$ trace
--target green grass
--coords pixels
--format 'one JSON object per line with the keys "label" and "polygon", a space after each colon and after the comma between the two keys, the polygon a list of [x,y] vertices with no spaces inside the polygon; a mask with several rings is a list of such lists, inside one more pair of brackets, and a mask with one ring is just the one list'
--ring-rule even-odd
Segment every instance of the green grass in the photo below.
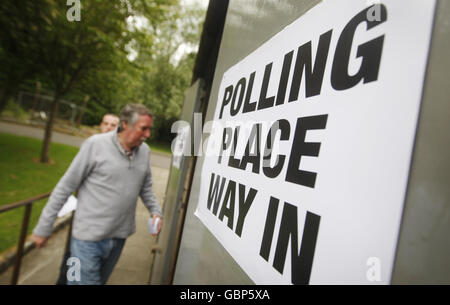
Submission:
{"label": "green grass", "polygon": [[[38,162],[43,141],[30,138],[0,133],[0,206],[12,203],[51,191],[65,172],[74,157],[78,151],[78,148],[66,145],[54,143],[51,144],[50,152],[51,164],[42,164]],[[4,251],[17,243],[19,236],[24,211],[24,207],[16,209],[0,214],[0,252]],[[29,234],[36,224],[42,209],[47,200],[45,199],[33,204],[32,213],[28,230]]]}
{"label": "green grass", "polygon": [[[66,145],[54,143],[51,144],[50,152],[51,164],[42,164],[38,162],[42,146],[42,140],[35,139],[0,133],[0,206],[12,203],[41,194],[52,191],[69,166],[72,160],[78,151],[78,148]],[[17,244],[19,238],[22,220],[25,208],[23,207],[5,212],[0,214],[0,253],[5,250]],[[36,225],[42,210],[48,199],[43,199],[33,204],[28,233],[29,235]],[[149,145],[153,151],[171,154],[170,144],[164,143],[157,143],[150,141]]]}

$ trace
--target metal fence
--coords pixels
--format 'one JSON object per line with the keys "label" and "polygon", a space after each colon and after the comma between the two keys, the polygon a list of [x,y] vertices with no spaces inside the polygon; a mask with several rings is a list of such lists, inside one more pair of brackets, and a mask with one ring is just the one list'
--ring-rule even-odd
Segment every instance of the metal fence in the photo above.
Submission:
{"label": "metal fence", "polygon": [[0,207],[0,214],[7,211],[22,207],[25,207],[23,220],[22,221],[20,237],[18,242],[17,251],[15,258],[13,273],[11,280],[11,285],[17,285],[19,276],[22,259],[24,251],[24,247],[30,219],[31,212],[33,203],[41,199],[49,198],[50,193],[46,193],[14,203]]}
{"label": "metal fence", "polygon": [[[31,121],[40,121],[45,122],[50,114],[51,105],[55,97],[48,95],[23,91],[19,91],[13,104],[9,104],[6,111],[1,115],[12,117],[18,120]],[[57,119],[63,120],[73,124],[79,123],[85,112],[91,113],[85,106],[80,106],[76,103],[65,100],[60,100],[56,115]]]}
{"label": "metal fence", "polygon": [[[10,285],[17,285],[19,280],[21,266],[23,257],[26,253],[25,244],[27,238],[27,234],[30,223],[30,218],[33,204],[42,199],[49,198],[51,192],[42,194],[17,202],[2,206],[0,206],[0,214],[12,210],[24,207],[24,215],[22,220],[19,239],[17,245],[17,249],[14,258],[14,265]],[[56,233],[61,228],[67,224],[70,225],[66,238],[64,254],[68,253],[70,245],[73,218],[74,212],[72,211],[69,217],[56,224],[52,234]],[[58,280],[57,285],[64,285],[65,281],[60,277]],[[36,245],[32,244],[26,247],[30,250]]]}

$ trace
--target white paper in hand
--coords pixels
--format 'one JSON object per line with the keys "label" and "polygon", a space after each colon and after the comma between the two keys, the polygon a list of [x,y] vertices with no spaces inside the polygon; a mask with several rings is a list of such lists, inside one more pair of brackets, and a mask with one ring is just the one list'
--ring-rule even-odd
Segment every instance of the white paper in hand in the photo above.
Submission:
{"label": "white paper in hand", "polygon": [[77,205],[77,199],[75,196],[71,195],[66,202],[62,208],[57,215],[59,217],[61,217],[75,210]]}
{"label": "white paper in hand", "polygon": [[154,235],[158,234],[158,228],[159,218],[160,217],[156,218],[154,225],[153,223],[152,225],[152,218],[149,218],[147,223],[148,225],[148,229],[150,234]]}

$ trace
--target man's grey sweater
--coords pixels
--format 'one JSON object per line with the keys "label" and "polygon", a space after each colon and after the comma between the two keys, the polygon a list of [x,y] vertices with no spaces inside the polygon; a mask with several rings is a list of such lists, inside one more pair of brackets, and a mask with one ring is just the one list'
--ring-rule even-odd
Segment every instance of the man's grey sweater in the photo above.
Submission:
{"label": "man's grey sweater", "polygon": [[162,215],[161,209],[152,190],[152,177],[150,167],[150,148],[144,143],[133,150],[133,155],[129,159],[118,140],[117,131],[95,135],[85,140],[70,166],[53,191],[41,215],[33,234],[45,237],[50,235],[58,212],[72,193],[77,190],[78,201],[74,219],[72,235],[79,240],[96,241],[108,238],[126,238],[135,232],[135,213],[137,200],[140,195],[145,205],[151,214]]}

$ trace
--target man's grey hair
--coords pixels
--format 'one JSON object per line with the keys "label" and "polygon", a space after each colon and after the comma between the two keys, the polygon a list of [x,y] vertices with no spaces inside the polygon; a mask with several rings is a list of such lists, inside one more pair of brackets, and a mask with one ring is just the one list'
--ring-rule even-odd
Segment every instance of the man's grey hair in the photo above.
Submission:
{"label": "man's grey hair", "polygon": [[141,104],[126,104],[120,113],[120,121],[118,129],[119,132],[123,130],[123,122],[126,121],[129,126],[134,126],[138,119],[139,115],[147,115],[153,118],[153,115],[151,111],[145,106]]}

